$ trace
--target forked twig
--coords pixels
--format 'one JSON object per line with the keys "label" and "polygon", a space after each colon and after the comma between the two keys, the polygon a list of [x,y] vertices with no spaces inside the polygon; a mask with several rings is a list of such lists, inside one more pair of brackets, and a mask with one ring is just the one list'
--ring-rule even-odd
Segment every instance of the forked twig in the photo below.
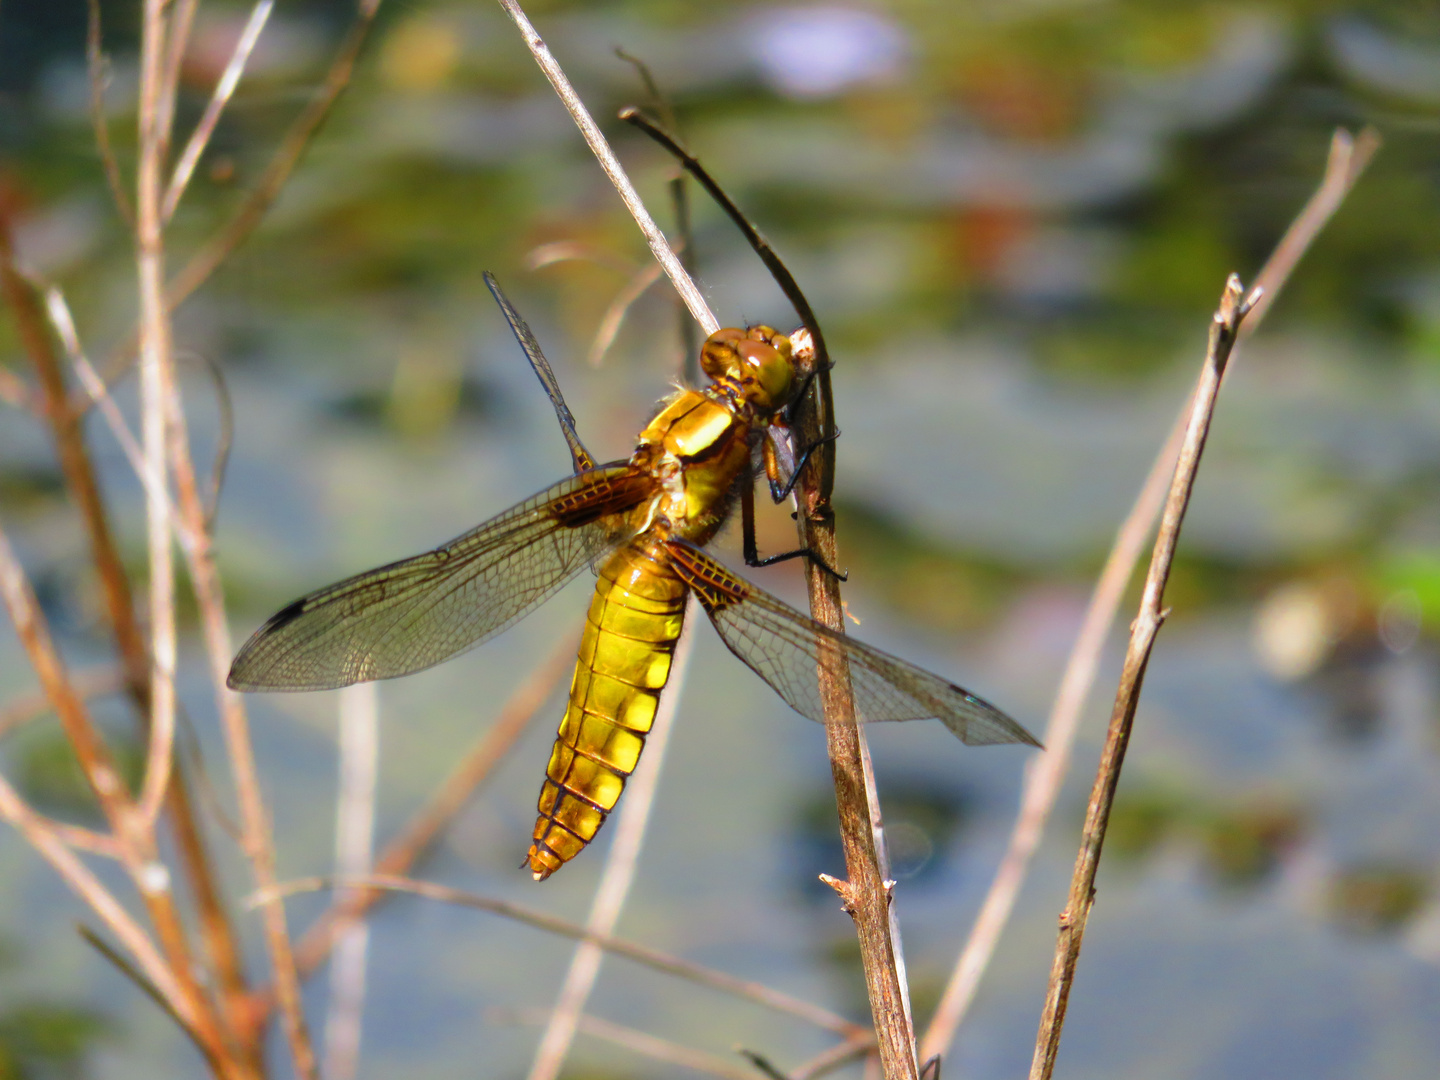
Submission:
{"label": "forked twig", "polygon": [[1245,299],[1239,278],[1231,275],[1212,323],[1208,348],[1155,544],[1138,615],[1134,623],[1101,760],[1091,795],[1067,906],[1060,918],[1060,931],[1031,1071],[1031,1080],[1049,1080],[1053,1071],[1069,993],[1093,899],[1095,875],[1147,665],[1157,632],[1167,613],[1160,606],[1214,410],[1222,378],[1242,322],[1259,296],[1255,292]]}
{"label": "forked twig", "polygon": [[0,592],[21,643],[56,712],[86,778],[112,830],[118,854],[160,936],[164,959],[158,961],[164,972],[157,980],[149,957],[154,948],[142,931],[131,932],[124,927],[129,918],[111,894],[91,876],[62,842],[4,781],[0,779],[0,815],[9,820],[121,939],[192,1028],[214,1062],[221,1058],[219,1037],[194,978],[183,930],[165,868],[158,862],[153,837],[140,820],[113,761],[68,676],[33,591],[4,532],[0,528]]}
{"label": "forked twig", "polygon": [[363,879],[340,882],[319,876],[301,879],[256,892],[250,899],[251,906],[271,906],[292,895],[332,888],[358,888],[406,893],[441,902],[492,913],[549,933],[593,943],[608,952],[656,971],[769,1007],[848,1038],[868,1035],[866,1029],[819,1006],[749,980],[745,980],[624,939],[590,933],[582,925],[503,900],[415,879],[373,874]]}
{"label": "forked twig", "polygon": [[[687,618],[673,655],[670,678],[646,740],[645,756],[627,786],[625,803],[618,812],[606,861],[586,922],[586,932],[599,938],[612,935],[633,881],[650,816],[671,731],[685,683],[693,647],[693,618]],[[599,972],[604,950],[592,941],[584,941],[576,948],[531,1066],[528,1080],[555,1080],[561,1070]]]}
{"label": "forked twig", "polygon": [[[1007,848],[921,1044],[921,1060],[947,1054],[1012,912],[1018,893],[1067,773],[1083,707],[1093,684],[1102,650],[1127,585],[1160,509],[1184,431],[1189,402],[1179,414],[1114,542],[1097,582],[1060,682],[1043,737],[1047,751],[1027,764],[1017,819]],[[1333,136],[1323,179],[1256,277],[1256,287],[1265,291],[1239,329],[1242,340],[1257,328],[1296,264],[1354,185],[1378,147],[1378,136],[1368,127],[1354,140],[1342,129]]]}
{"label": "forked twig", "polygon": [[[80,508],[90,539],[92,556],[104,586],[107,611],[126,672],[126,688],[146,731],[150,720],[149,656],[132,606],[128,576],[118,557],[79,425],[81,416],[64,390],[65,381],[46,338],[45,348],[35,354],[36,365],[55,371],[43,377],[55,383],[50,395],[55,404],[51,413],[59,455],[66,463],[67,485]],[[176,769],[165,794],[177,854],[196,904],[199,926],[233,1033],[242,1045],[241,1055],[253,1058],[257,1048],[240,1034],[246,989],[243,964],[235,931],[224,905],[183,771]],[[49,322],[82,382],[97,401],[148,495],[162,502],[183,547],[189,536],[178,524],[167,491],[155,484],[144,462],[143,453],[85,357],[70,311],[59,288],[30,280],[29,289],[43,293]]]}
{"label": "forked twig", "polygon": [[46,826],[40,816],[30,809],[4,777],[0,775],[0,817],[9,822],[51,866],[72,891],[89,905],[96,915],[124,946],[149,981],[165,999],[172,1014],[180,1017],[188,1034],[204,1049],[206,1045],[199,1035],[192,1002],[147,934],[84,863]]}
{"label": "forked twig", "polygon": [[[373,25],[381,0],[361,0],[356,18],[339,45],[319,89],[285,133],[257,183],[244,198],[227,223],[219,228],[168,282],[165,297],[171,311],[195,292],[253,232],[274,202],[315,135],[350,82],[357,59]],[[108,358],[102,370],[106,384],[115,384],[129,368],[136,356],[137,340],[133,335]],[[83,412],[83,403],[75,407]]]}

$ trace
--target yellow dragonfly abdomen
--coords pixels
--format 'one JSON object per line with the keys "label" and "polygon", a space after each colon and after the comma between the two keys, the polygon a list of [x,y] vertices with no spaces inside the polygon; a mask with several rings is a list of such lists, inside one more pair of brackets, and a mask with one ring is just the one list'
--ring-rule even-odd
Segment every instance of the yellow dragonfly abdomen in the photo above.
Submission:
{"label": "yellow dragonfly abdomen", "polygon": [[599,830],[637,764],[670,671],[672,656],[682,628],[687,587],[676,577],[664,555],[651,543],[638,539],[620,548],[601,568],[582,638],[568,705],[554,745],[539,798],[539,813],[526,862],[537,880],[543,880],[583,849]]}

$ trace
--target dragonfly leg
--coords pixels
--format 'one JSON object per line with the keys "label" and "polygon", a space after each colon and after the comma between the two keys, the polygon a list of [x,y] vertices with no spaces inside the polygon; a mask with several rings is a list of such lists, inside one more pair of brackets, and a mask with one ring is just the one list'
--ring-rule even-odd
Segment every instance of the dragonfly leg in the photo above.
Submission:
{"label": "dragonfly leg", "polygon": [[832,433],[818,439],[803,451],[787,479],[781,484],[777,475],[767,475],[772,499],[777,504],[789,497],[797,483],[800,476],[815,451],[821,447],[838,439],[840,432],[838,428]]}
{"label": "dragonfly leg", "polygon": [[831,360],[822,366],[817,367],[806,374],[802,383],[792,402],[785,410],[787,423],[793,423],[801,403],[805,401],[814,380],[820,372],[833,370],[835,362]]}
{"label": "dragonfly leg", "polygon": [[759,555],[755,527],[754,490],[753,474],[747,476],[741,488],[742,534],[745,565],[753,567],[763,567],[801,557],[807,558],[815,565],[841,582],[848,580],[848,573],[840,573],[826,563],[820,555],[808,547],[800,548],[763,558]]}

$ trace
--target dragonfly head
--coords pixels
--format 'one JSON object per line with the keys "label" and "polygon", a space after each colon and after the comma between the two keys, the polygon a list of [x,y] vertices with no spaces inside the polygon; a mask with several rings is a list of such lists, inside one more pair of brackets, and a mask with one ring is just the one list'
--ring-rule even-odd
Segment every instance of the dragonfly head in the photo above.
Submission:
{"label": "dragonfly head", "polygon": [[715,381],[727,380],[738,386],[742,397],[762,411],[773,413],[787,405],[798,389],[790,338],[770,327],[758,325],[746,329],[728,328],[718,330],[707,339],[701,350],[701,368]]}

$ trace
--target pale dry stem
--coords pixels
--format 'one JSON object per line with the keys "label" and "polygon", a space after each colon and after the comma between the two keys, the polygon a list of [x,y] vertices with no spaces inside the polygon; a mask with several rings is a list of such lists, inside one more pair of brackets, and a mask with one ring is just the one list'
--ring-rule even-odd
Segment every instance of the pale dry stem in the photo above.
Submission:
{"label": "pale dry stem", "polygon": [[434,883],[385,875],[372,875],[361,879],[339,882],[323,877],[304,878],[257,891],[250,899],[251,906],[277,906],[285,897],[330,888],[359,888],[405,893],[498,915],[545,932],[598,945],[601,949],[656,971],[782,1012],[850,1039],[869,1036],[866,1029],[826,1009],[755,982],[742,979],[624,939],[590,933],[582,925],[503,900]]}
{"label": "pale dry stem", "polygon": [[[729,1059],[681,1045],[659,1037],[589,1015],[578,1017],[577,1026],[579,1031],[663,1063],[720,1077],[724,1080],[755,1080],[755,1074]],[[505,1013],[497,1010],[490,1013],[493,1019],[532,1024],[544,1023],[546,1014],[540,1010],[520,1010]]]}
{"label": "pale dry stem", "polygon": [[599,368],[613,344],[629,311],[639,299],[661,277],[662,269],[659,264],[652,262],[638,271],[610,303],[601,319],[586,355],[587,363],[592,367]]}
{"label": "pale dry stem", "polygon": [[191,997],[180,984],[148,935],[46,822],[26,805],[11,785],[0,775],[0,813],[51,866],[72,891],[83,900],[123,946],[140,969],[198,1041],[198,1022]]}
{"label": "pale dry stem", "polygon": [[[165,292],[170,311],[176,308],[209,278],[253,232],[279,194],[314,137],[349,84],[358,55],[366,41],[381,0],[363,0],[357,16],[337,50],[318,91],[287,130],[254,188],[247,194],[228,222],[214,233],[170,281]],[[133,337],[108,357],[103,372],[106,384],[114,384],[125,374],[136,356],[137,339]],[[76,409],[83,412],[84,403],[77,403]]]}
{"label": "pale dry stem", "polygon": [[[1161,508],[1190,410],[1189,400],[1179,414],[1114,542],[1094,589],[1064,671],[1043,737],[1047,752],[1027,764],[1017,819],[1005,852],[921,1044],[920,1060],[947,1054],[1013,910],[1018,893],[1065,778],[1084,705],[1094,681],[1101,654],[1128,583]],[[1380,143],[1372,128],[1353,139],[1342,129],[1333,135],[1323,178],[1257,275],[1255,287],[1262,295],[1239,328],[1241,341],[1256,329],[1296,265],[1359,178]]]}
{"label": "pale dry stem", "polygon": [[[371,872],[379,742],[378,687],[373,683],[358,683],[339,691],[339,781],[337,787],[335,868],[337,879],[359,877]],[[327,1080],[349,1080],[356,1074],[362,1037],[368,943],[368,924],[359,917],[339,935],[330,967],[329,1003],[326,1011],[324,1072]]]}
{"label": "pale dry stem", "polygon": [[643,203],[628,176],[558,63],[516,0],[500,0],[501,6],[520,30],[522,38],[574,121],[609,179],[644,235],[656,259],[664,269],[694,318],[708,334],[714,333],[720,325],[685,268]]}
{"label": "pale dry stem", "polygon": [[1144,676],[1157,632],[1166,615],[1161,606],[1179,535],[1210,426],[1222,378],[1240,326],[1259,294],[1253,292],[1245,300],[1239,278],[1231,275],[1212,323],[1210,340],[1154,548],[1139,611],[1134,623],[1101,760],[1090,798],[1067,906],[1060,918],[1060,931],[1030,1074],[1032,1080],[1048,1080],[1053,1072],[1070,989],[1094,895],[1094,880]]}
{"label": "pale dry stem", "polygon": [[170,220],[192,177],[194,170],[210,140],[222,114],[239,83],[252,52],[273,9],[274,0],[258,0],[249,17],[241,35],[202,115],[176,164],[164,196],[162,214],[164,221]]}
{"label": "pale dry stem", "polygon": [[105,105],[105,93],[108,62],[103,50],[100,0],[87,0],[88,27],[86,48],[88,77],[90,89],[90,113],[93,133],[107,183],[117,210],[128,227],[134,228],[134,213],[111,141]]}

